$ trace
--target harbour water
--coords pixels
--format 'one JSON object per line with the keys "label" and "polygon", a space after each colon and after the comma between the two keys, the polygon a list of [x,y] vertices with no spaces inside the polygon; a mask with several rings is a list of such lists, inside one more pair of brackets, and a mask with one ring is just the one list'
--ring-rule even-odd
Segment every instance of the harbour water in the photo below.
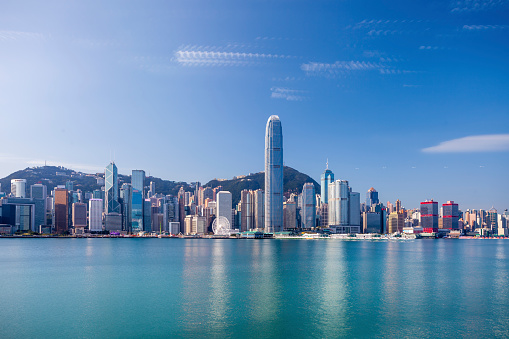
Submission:
{"label": "harbour water", "polygon": [[262,338],[285,337],[505,337],[509,336],[509,242],[502,240],[422,240],[386,242],[322,240],[139,239],[0,239],[0,338],[109,337],[253,337]]}

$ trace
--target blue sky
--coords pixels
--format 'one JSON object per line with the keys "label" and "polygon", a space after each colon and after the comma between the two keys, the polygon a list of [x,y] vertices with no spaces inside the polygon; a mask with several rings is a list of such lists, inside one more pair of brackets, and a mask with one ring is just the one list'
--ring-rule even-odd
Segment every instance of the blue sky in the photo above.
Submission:
{"label": "blue sky", "polygon": [[203,181],[262,171],[265,123],[271,114],[279,115],[283,124],[285,163],[319,180],[327,159],[337,178],[349,180],[353,190],[364,193],[375,186],[383,201],[400,199],[407,208],[417,207],[419,201],[433,198],[440,203],[454,199],[462,208],[508,208],[509,116],[509,0],[399,1],[185,1],[3,1],[0,15],[0,105],[3,146],[0,155],[0,177],[30,165],[54,164],[91,172],[101,171],[113,156],[122,174],[138,168],[168,180]]}

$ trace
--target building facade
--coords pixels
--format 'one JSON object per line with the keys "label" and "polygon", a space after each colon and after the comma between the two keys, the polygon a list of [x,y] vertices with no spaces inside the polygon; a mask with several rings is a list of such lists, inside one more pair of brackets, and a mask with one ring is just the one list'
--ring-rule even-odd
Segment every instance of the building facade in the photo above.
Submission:
{"label": "building facade", "polygon": [[283,231],[283,142],[283,138],[281,122],[278,116],[272,115],[267,121],[265,137],[265,226],[265,233],[271,233]]}

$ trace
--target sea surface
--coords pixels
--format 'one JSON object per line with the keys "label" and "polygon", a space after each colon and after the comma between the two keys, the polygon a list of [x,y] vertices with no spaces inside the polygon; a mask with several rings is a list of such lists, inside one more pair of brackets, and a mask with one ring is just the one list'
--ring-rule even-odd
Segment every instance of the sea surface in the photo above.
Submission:
{"label": "sea surface", "polygon": [[304,338],[363,337],[392,338],[441,337],[456,338],[509,337],[509,240],[444,240],[382,241],[298,240],[156,239],[0,239],[0,338],[127,338],[131,337],[250,338]]}

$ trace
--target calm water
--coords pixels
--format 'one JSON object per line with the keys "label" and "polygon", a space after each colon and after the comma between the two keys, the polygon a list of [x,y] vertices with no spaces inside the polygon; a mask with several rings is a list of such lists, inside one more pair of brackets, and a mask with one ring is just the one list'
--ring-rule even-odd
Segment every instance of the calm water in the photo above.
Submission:
{"label": "calm water", "polygon": [[509,240],[420,240],[405,242],[352,242],[325,240],[96,239],[0,239],[0,338],[109,337],[349,337],[509,337]]}

